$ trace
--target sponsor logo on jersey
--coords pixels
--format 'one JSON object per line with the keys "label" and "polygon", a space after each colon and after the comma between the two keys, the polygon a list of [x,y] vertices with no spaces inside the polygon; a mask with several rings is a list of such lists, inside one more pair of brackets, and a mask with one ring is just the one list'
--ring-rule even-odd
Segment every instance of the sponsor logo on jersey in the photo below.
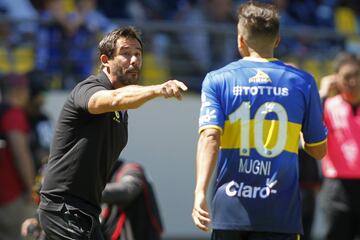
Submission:
{"label": "sponsor logo on jersey", "polygon": [[284,87],[264,86],[243,86],[237,85],[233,87],[233,95],[237,96],[248,95],[253,95],[253,96],[257,95],[276,96],[288,96],[289,92],[288,88]]}
{"label": "sponsor logo on jersey", "polygon": [[267,83],[272,82],[271,78],[264,72],[260,70],[257,70],[257,71],[256,75],[252,77],[249,79],[249,83]]}
{"label": "sponsor logo on jersey", "polygon": [[205,112],[201,117],[200,115],[199,122],[200,125],[205,123],[209,123],[212,119],[216,119],[216,114],[215,116],[216,111],[215,109],[211,110],[208,107],[205,111]]}
{"label": "sponsor logo on jersey", "polygon": [[211,104],[211,102],[206,100],[208,99],[207,98],[204,92],[203,94],[202,92],[201,97],[201,109],[200,109],[201,111],[206,108],[210,106]]}
{"label": "sponsor logo on jersey", "polygon": [[276,172],[271,178],[267,178],[265,184],[265,186],[255,186],[247,185],[243,182],[240,182],[232,181],[227,184],[225,191],[227,196],[232,197],[248,198],[255,199],[259,198],[264,199],[268,198],[271,194],[276,194],[278,190],[274,189],[274,188],[277,183],[277,182],[276,178],[277,174]]}

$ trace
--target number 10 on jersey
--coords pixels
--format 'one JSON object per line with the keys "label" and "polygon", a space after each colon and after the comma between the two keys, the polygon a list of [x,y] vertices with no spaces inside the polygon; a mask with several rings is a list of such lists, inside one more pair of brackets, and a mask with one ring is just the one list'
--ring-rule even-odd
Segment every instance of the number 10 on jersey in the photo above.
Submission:
{"label": "number 10 on jersey", "polygon": [[[262,156],[267,158],[271,158],[276,156],[280,154],[284,149],[286,144],[287,138],[287,130],[288,116],[286,111],[284,107],[280,104],[276,102],[267,102],[262,105],[257,109],[253,119],[250,118],[251,108],[250,102],[244,101],[234,112],[229,115],[229,119],[231,123],[238,121],[240,121],[241,130],[239,136],[240,134],[240,147],[239,152],[240,156],[249,156],[250,152],[250,135],[254,135],[254,145],[257,152]],[[267,139],[270,139],[274,131],[273,125],[272,123],[268,132],[264,132],[264,125],[265,121],[278,121],[278,131],[276,143],[272,147],[268,147],[268,143]],[[267,120],[264,118],[270,113],[275,113],[277,116],[277,120]],[[254,127],[250,128],[252,121]]]}

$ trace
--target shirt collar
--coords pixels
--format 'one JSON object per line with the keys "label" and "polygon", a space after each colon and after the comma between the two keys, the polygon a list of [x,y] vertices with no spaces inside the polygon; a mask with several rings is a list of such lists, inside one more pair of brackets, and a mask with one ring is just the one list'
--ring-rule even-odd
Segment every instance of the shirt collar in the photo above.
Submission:
{"label": "shirt collar", "polygon": [[103,83],[106,88],[106,89],[110,90],[115,88],[112,85],[110,80],[105,73],[101,70],[100,71],[100,72],[97,77],[98,77],[99,80]]}
{"label": "shirt collar", "polygon": [[265,58],[249,57],[244,57],[241,59],[248,61],[263,62],[269,62],[278,61],[278,59],[276,58]]}

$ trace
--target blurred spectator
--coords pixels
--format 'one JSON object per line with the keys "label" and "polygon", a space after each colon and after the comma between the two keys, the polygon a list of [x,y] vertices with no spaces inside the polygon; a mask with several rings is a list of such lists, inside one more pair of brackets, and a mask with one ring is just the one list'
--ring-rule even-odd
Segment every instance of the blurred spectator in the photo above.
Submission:
{"label": "blurred spectator", "polygon": [[152,186],[146,176],[141,166],[135,163],[128,163],[121,160],[116,162],[111,175],[111,181],[108,183],[103,191],[103,201],[101,217],[103,231],[106,239],[127,240],[159,240],[163,231],[162,224],[159,211]]}
{"label": "blurred spectator", "polygon": [[293,17],[288,11],[289,4],[290,0],[274,0],[274,4],[278,7],[280,15],[280,23],[281,29],[280,27],[281,40],[279,45],[276,51],[277,55],[281,57],[290,53],[292,53],[299,57],[305,55],[308,50],[305,44],[306,39],[301,33],[294,29],[302,28],[303,29],[307,27],[302,23]]}
{"label": "blurred spectator", "polygon": [[309,55],[322,56],[319,52],[326,51],[333,49],[338,51],[343,45],[343,40],[339,38],[327,38],[321,41],[317,41],[311,38],[306,32],[312,32],[316,27],[320,31],[334,31],[334,16],[333,12],[335,5],[334,0],[320,0],[316,1],[310,0],[298,0],[294,1],[286,0],[274,0],[274,2],[279,8],[281,17],[280,19],[282,28],[281,31],[282,38],[279,46],[276,52],[280,57],[292,54],[298,57],[305,57]]}
{"label": "blurred spectator", "polygon": [[[166,0],[150,0],[149,3],[150,1],[152,6],[153,5],[155,4],[157,7],[157,11],[160,16],[161,19],[168,20],[174,20],[177,18],[178,14],[188,3],[189,2],[191,2],[191,0],[174,0],[170,1]],[[157,4],[153,3],[156,2]]]}
{"label": "blurred spectator", "polygon": [[13,36],[11,30],[11,23],[8,17],[7,16],[7,10],[3,7],[2,7],[0,3],[0,45],[3,46],[9,44],[9,42],[13,42],[12,40]]}
{"label": "blurred spectator", "polygon": [[67,37],[68,45],[67,56],[67,62],[65,71],[68,73],[65,79],[65,89],[72,89],[75,85],[75,84],[84,79],[89,75],[94,72],[94,69],[97,62],[97,54],[95,46],[96,46],[99,37],[104,33],[109,32],[115,28],[115,24],[112,22],[98,11],[96,9],[96,0],[75,0],[76,9],[77,10],[70,14],[68,21],[72,24],[72,32]]}
{"label": "blurred spectator", "polygon": [[[326,98],[324,105],[324,120],[328,130],[328,152],[322,162],[322,170],[325,178],[322,187],[320,195],[320,203],[325,222],[325,240],[339,239],[346,240],[353,240],[360,237],[360,148],[360,58],[354,55],[345,53],[339,54],[335,60],[335,78],[338,94],[333,97]],[[329,83],[327,90],[333,89]],[[322,94],[327,97],[330,92]]]}
{"label": "blurred spectator", "polygon": [[15,29],[16,34],[19,35],[16,37],[22,38],[21,41],[24,41],[24,37],[31,37],[35,34],[37,26],[37,21],[38,13],[34,8],[29,0],[0,0],[0,8],[5,10],[7,16],[12,23],[12,29]]}
{"label": "blurred spectator", "polygon": [[66,45],[67,34],[72,31],[72,27],[67,18],[62,0],[46,0],[43,11],[41,11],[39,15],[40,21],[40,25],[36,35],[37,37],[36,46],[36,68],[48,74],[52,87],[57,87],[61,86],[61,81],[65,78],[64,71],[66,68],[66,54],[68,54],[68,49]]}
{"label": "blurred spectator", "polygon": [[96,49],[94,45],[102,33],[110,31],[115,28],[114,24],[96,9],[96,0],[76,0],[75,5],[76,9],[68,15],[65,11],[63,0],[50,0],[45,2],[45,9],[39,13],[41,22],[38,35],[36,61],[37,69],[43,71],[49,75],[51,80],[56,82],[51,84],[51,87],[67,89],[72,89],[76,84],[94,71],[96,60]]}
{"label": "blurred spectator", "polygon": [[237,39],[224,36],[217,33],[216,31],[206,28],[206,24],[232,24],[235,30],[236,28],[235,18],[233,13],[234,8],[232,0],[212,0],[192,1],[187,2],[189,3],[187,8],[183,8],[177,20],[183,22],[189,31],[181,32],[179,38],[184,50],[185,50],[192,60],[194,66],[198,68],[201,74],[211,69],[215,69],[235,59],[237,55],[236,40]]}
{"label": "blurred spectator", "polygon": [[113,19],[126,19],[130,18],[130,14],[129,14],[127,6],[128,6],[129,2],[132,2],[129,0],[120,0],[122,1],[116,0],[107,0],[99,2],[98,5],[99,10],[107,17]]}
{"label": "blurred spectator", "polygon": [[305,25],[312,26],[318,26],[317,10],[319,1],[309,0],[291,0],[293,1],[289,1],[289,5],[287,9],[288,12],[299,22],[300,22]]}
{"label": "blurred spectator", "polygon": [[35,210],[32,204],[31,192],[34,181],[34,168],[29,147],[28,136],[30,130],[24,109],[28,99],[28,83],[25,76],[12,74],[3,78],[3,94],[4,100],[1,104],[2,111],[0,122],[0,133],[3,137],[0,160],[0,239],[8,239],[15,240],[20,239],[20,233],[19,231],[22,221],[26,218],[33,215]]}

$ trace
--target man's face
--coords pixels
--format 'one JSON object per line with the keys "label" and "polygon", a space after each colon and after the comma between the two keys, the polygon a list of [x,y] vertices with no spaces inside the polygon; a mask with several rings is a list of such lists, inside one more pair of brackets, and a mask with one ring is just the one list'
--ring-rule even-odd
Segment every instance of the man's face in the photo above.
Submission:
{"label": "man's face", "polygon": [[139,80],[142,63],[142,49],[140,43],[136,39],[128,38],[121,38],[117,40],[117,46],[114,58],[109,60],[110,70],[110,74],[116,77],[116,83],[122,85],[122,86],[127,85],[136,84]]}
{"label": "man's face", "polygon": [[360,67],[357,63],[353,62],[349,62],[351,63],[347,63],[340,67],[340,68],[337,75],[337,81],[338,87],[343,96],[344,96],[345,100],[352,102],[356,101],[359,97],[360,93]]}

